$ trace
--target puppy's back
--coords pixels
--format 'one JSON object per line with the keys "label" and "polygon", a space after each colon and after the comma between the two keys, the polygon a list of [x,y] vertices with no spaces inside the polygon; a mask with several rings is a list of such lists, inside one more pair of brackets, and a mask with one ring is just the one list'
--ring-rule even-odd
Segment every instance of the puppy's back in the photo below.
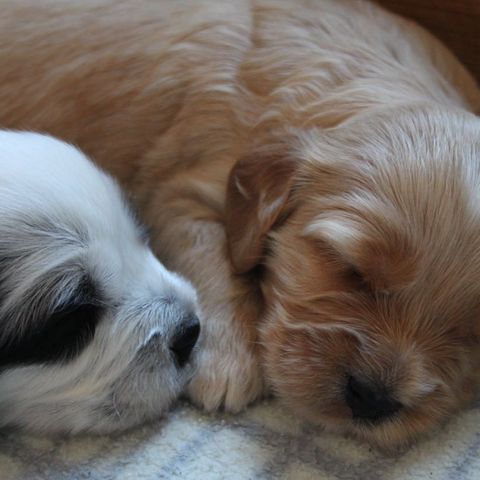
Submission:
{"label": "puppy's back", "polygon": [[[457,95],[457,102],[474,110],[480,103],[480,95],[471,77],[446,49],[424,31],[366,2],[322,0],[317,2],[285,0],[233,1],[177,2],[140,0],[120,3],[113,0],[93,0],[77,3],[54,0],[47,2],[5,0],[0,23],[0,126],[45,131],[75,144],[123,181],[128,182],[137,171],[136,165],[160,136],[171,134],[165,158],[179,158],[187,143],[190,148],[214,135],[223,141],[234,133],[241,139],[260,118],[274,122],[277,115],[303,125],[307,117],[321,126],[330,126],[373,101],[390,103],[399,96],[412,98],[416,91],[448,102]],[[187,157],[199,157],[199,151],[214,147],[204,144],[196,151],[183,153]]]}

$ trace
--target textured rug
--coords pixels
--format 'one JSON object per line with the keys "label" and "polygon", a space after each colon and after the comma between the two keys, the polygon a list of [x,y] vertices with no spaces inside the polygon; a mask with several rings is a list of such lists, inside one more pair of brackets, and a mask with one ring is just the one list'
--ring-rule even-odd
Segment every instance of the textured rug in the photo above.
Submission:
{"label": "textured rug", "polygon": [[454,419],[445,427],[417,445],[403,452],[388,456],[361,443],[323,432],[311,427],[303,425],[275,403],[262,403],[237,416],[217,415],[211,416],[200,413],[188,405],[182,404],[162,421],[116,437],[90,437],[63,439],[50,439],[9,432],[0,433],[0,480],[61,479],[75,480],[79,479],[124,480],[183,479],[201,480],[222,479],[367,480],[480,479],[480,401],[477,404]]}

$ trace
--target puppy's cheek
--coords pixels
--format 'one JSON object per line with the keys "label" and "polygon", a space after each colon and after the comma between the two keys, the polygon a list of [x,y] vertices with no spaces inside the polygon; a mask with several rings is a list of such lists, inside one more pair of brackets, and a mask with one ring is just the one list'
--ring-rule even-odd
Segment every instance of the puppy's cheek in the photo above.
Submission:
{"label": "puppy's cheek", "polygon": [[264,359],[264,365],[267,378],[274,393],[288,406],[300,415],[321,423],[343,423],[351,418],[351,413],[344,401],[344,392],[349,365],[355,357],[356,345],[351,339],[342,334],[321,333],[316,335],[306,330],[285,328],[281,322],[273,322],[263,331]]}

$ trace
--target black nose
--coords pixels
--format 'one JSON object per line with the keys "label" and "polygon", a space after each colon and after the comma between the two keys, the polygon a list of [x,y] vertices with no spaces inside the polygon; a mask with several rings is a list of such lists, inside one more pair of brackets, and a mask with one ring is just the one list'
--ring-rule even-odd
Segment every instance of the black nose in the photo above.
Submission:
{"label": "black nose", "polygon": [[200,332],[200,323],[198,317],[195,315],[190,315],[187,319],[183,321],[174,337],[172,344],[170,346],[171,351],[174,353],[177,363],[181,367],[185,365],[189,358],[192,350],[196,343]]}
{"label": "black nose", "polygon": [[400,402],[392,399],[388,391],[385,387],[380,387],[354,377],[349,376],[346,388],[345,399],[352,412],[353,418],[373,422],[382,420],[398,412],[402,406]]}

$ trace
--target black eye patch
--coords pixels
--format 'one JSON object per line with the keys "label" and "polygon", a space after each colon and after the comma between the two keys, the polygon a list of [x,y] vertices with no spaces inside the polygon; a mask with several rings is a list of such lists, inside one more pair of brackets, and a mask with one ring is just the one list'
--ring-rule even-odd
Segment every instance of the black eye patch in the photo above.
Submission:
{"label": "black eye patch", "polygon": [[25,335],[21,339],[10,341],[0,349],[0,367],[26,364],[43,363],[66,362],[76,357],[88,344],[93,338],[100,314],[98,306],[85,304],[71,307],[53,314],[48,318],[44,326],[38,331],[34,331]]}
{"label": "black eye patch", "polygon": [[40,363],[47,363],[68,362],[77,356],[90,342],[94,336],[96,327],[102,314],[103,308],[98,302],[92,300],[93,287],[83,281],[79,288],[80,295],[71,302],[57,309],[45,319],[29,324],[28,329],[24,334],[18,337],[6,339],[0,346],[0,368],[11,366],[16,366]]}

